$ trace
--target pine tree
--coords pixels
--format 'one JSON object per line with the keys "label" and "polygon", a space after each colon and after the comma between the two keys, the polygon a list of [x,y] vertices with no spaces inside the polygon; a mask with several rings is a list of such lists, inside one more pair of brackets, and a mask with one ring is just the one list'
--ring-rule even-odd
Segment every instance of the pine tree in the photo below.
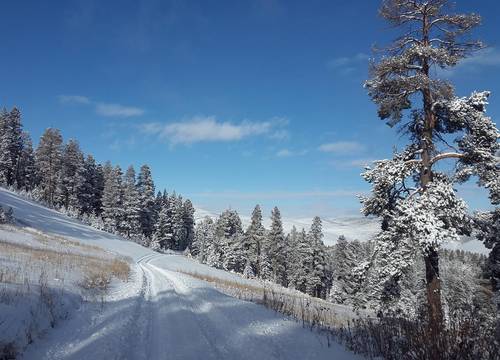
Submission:
{"label": "pine tree", "polygon": [[123,194],[124,198],[124,211],[123,230],[127,237],[138,240],[142,232],[140,224],[140,200],[139,193],[136,186],[135,170],[131,165],[127,170],[124,177],[123,184],[124,190]]}
{"label": "pine tree", "polygon": [[77,141],[71,138],[63,148],[61,160],[61,168],[59,174],[59,178],[57,183],[56,192],[57,203],[66,209],[71,208],[79,208],[78,193],[78,189],[83,181],[84,180],[82,176],[84,163],[84,157]]}
{"label": "pine tree", "polygon": [[37,176],[39,180],[39,187],[41,199],[51,205],[55,204],[56,189],[58,184],[59,176],[61,170],[62,158],[62,146],[63,140],[59,130],[57,129],[47,128],[41,137],[35,154],[36,158]]}
{"label": "pine tree", "polygon": [[312,253],[312,261],[309,278],[307,284],[307,292],[311,295],[317,297],[326,298],[328,276],[327,271],[326,251],[322,240],[323,236],[321,219],[316,216],[313,220],[310,231],[308,235],[308,239],[311,245]]}
{"label": "pine tree", "polygon": [[[364,83],[371,98],[378,106],[378,115],[392,126],[401,123],[407,110],[411,110],[402,128],[410,135],[410,144],[401,152],[395,154],[393,159],[377,161],[373,169],[368,169],[362,176],[374,186],[372,196],[362,199],[364,214],[382,217],[382,231],[377,237],[377,254],[389,260],[381,270],[387,282],[385,295],[390,295],[394,287],[412,265],[419,251],[424,257],[430,332],[432,338],[437,339],[443,325],[441,298],[441,284],[439,274],[439,247],[445,241],[457,239],[462,234],[470,234],[471,224],[465,202],[458,198],[453,188],[453,182],[464,181],[475,175],[479,180],[478,184],[489,189],[492,202],[497,205],[500,198],[500,176],[495,156],[500,147],[497,141],[499,133],[492,121],[484,115],[489,92],[474,92],[470,97],[456,98],[451,83],[433,77],[432,68],[450,68],[482,46],[481,42],[468,40],[466,36],[480,23],[479,15],[446,14],[448,0],[421,1],[384,0],[380,12],[381,16],[396,27],[402,29],[403,33],[386,51],[386,55],[371,67],[371,79]],[[441,164],[442,160],[455,161],[456,165],[447,172],[439,172],[437,164]],[[440,145],[448,146],[446,139],[455,138],[455,151],[440,151]],[[417,102],[422,103],[420,108],[416,107]]]}
{"label": "pine tree", "polygon": [[242,246],[237,246],[241,244],[242,226],[240,217],[235,210],[226,210],[221,214],[216,223],[215,230],[215,238],[213,243],[209,245],[207,263],[212,266],[223,268],[227,270],[234,270],[234,267],[239,268],[241,263],[241,250]]}
{"label": "pine tree", "polygon": [[213,243],[215,238],[215,226],[213,220],[207,216],[200,222],[196,225],[195,229],[194,238],[193,242],[191,246],[191,254],[201,262],[206,264],[209,250],[209,245]]}
{"label": "pine tree", "polygon": [[31,138],[27,132],[23,132],[21,137],[22,139],[22,149],[19,158],[17,175],[16,176],[16,187],[21,190],[27,191],[31,191],[35,188],[36,184],[36,170],[35,157]]}
{"label": "pine tree", "polygon": [[299,234],[295,226],[293,226],[290,232],[287,236],[286,242],[289,249],[288,253],[287,262],[289,265],[289,275],[288,273],[289,281],[289,286],[297,289],[298,277],[300,273],[301,263],[301,259],[299,238]]}
{"label": "pine tree", "polygon": [[353,304],[353,296],[356,289],[357,285],[353,276],[353,270],[358,265],[360,260],[356,250],[359,246],[355,241],[351,242],[347,241],[345,237],[342,234],[338,239],[333,253],[334,275],[333,287],[330,293],[330,298],[335,302],[341,304]]}
{"label": "pine tree", "polygon": [[137,181],[137,187],[139,192],[140,206],[140,221],[142,232],[146,237],[151,237],[155,229],[155,213],[155,188],[150,169],[148,165],[141,166]]}
{"label": "pine tree", "polygon": [[271,227],[267,236],[265,248],[265,253],[262,270],[264,278],[269,279],[285,287],[288,282],[286,270],[286,247],[281,218],[280,210],[276,207],[272,210],[271,217]]}
{"label": "pine tree", "polygon": [[478,239],[482,240],[487,248],[491,250],[489,254],[487,267],[490,274],[491,285],[495,295],[494,297],[494,301],[497,307],[499,322],[499,330],[500,328],[500,208],[496,207],[493,211],[487,212],[480,212],[476,213],[474,221],[477,232]]}
{"label": "pine tree", "polygon": [[98,168],[92,155],[88,155],[85,159],[83,165],[79,171],[79,178],[80,180],[77,185],[77,196],[78,208],[81,214],[99,214],[101,205],[100,203],[102,194],[103,180],[99,179]]}
{"label": "pine tree", "polygon": [[171,212],[173,231],[173,250],[183,251],[186,248],[183,248],[187,234],[185,229],[183,221],[183,201],[181,196],[177,196],[175,191],[169,199],[169,203],[171,208]]}
{"label": "pine tree", "polygon": [[195,210],[191,202],[188,198],[182,205],[182,222],[184,229],[185,238],[180,250],[185,250],[186,248],[190,248],[192,243],[194,239],[194,226],[195,222],[194,217]]}
{"label": "pine tree", "polygon": [[21,116],[19,111],[17,108],[13,108],[11,112],[7,112],[4,108],[0,115],[0,182],[8,186],[11,186],[15,184],[19,168],[19,160],[22,150],[22,133]]}
{"label": "pine tree", "polygon": [[[112,168],[109,164],[107,170],[105,166],[105,181],[102,199],[102,216],[106,229],[112,232],[121,233],[123,229],[122,230],[124,215],[124,208],[122,178],[122,172],[119,166]],[[108,172],[109,167],[111,167],[110,171]]]}
{"label": "pine tree", "polygon": [[250,264],[254,270],[255,276],[260,277],[261,275],[261,271],[262,253],[263,243],[265,239],[265,229],[262,223],[262,214],[260,206],[256,205],[252,213],[250,226],[249,225],[245,234],[243,247]]}
{"label": "pine tree", "polygon": [[158,216],[158,220],[156,224],[155,231],[152,239],[151,246],[152,249],[158,251],[170,249],[174,249],[175,245],[174,238],[174,228],[172,220],[172,210],[170,202],[168,202],[163,204]]}
{"label": "pine tree", "polygon": [[297,290],[306,293],[307,291],[309,280],[309,276],[312,268],[313,260],[313,250],[305,229],[303,229],[296,234],[296,243],[292,258],[295,262],[295,266],[292,266],[290,277],[290,285]]}
{"label": "pine tree", "polygon": [[243,246],[243,232],[238,232],[225,239],[225,249],[224,258],[222,266],[225,270],[234,272],[243,273],[248,260],[244,251]]}

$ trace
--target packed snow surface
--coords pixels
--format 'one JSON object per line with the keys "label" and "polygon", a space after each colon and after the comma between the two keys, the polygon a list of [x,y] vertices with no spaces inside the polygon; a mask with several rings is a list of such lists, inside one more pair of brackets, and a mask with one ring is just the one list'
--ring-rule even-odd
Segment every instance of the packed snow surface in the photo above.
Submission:
{"label": "packed snow surface", "polygon": [[134,261],[133,274],[129,282],[115,285],[105,304],[85,303],[65,321],[29,346],[23,355],[23,359],[260,359],[352,359],[359,358],[335,343],[328,348],[325,336],[303,328],[301,324],[256,304],[235,299],[218,292],[207,283],[182,274],[177,271],[207,273],[213,276],[224,276],[243,281],[241,277],[204,266],[182,256],[173,254],[159,254],[132,242],[88,227],[59,213],[24,199],[8,191],[0,189],[0,203],[13,208],[16,219],[24,226],[73,239],[87,244],[96,245],[119,255],[130,257]]}

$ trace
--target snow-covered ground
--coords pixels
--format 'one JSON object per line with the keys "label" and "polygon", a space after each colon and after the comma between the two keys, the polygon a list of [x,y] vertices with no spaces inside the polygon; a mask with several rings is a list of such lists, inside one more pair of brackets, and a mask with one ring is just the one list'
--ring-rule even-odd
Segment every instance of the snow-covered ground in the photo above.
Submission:
{"label": "snow-covered ground", "polygon": [[[205,273],[244,282],[240,276],[213,269],[179,255],[155,253],[139,245],[91,228],[61,214],[22,198],[8,191],[0,189],[0,203],[13,208],[15,217],[21,225],[88,245],[99,246],[110,252],[133,259],[132,277],[127,283],[116,282],[105,303],[89,301],[82,304],[61,323],[28,346],[23,358],[28,359],[257,359],[351,359],[358,358],[336,343],[329,347],[324,336],[303,328],[301,324],[256,304],[238,300],[218,292],[206,282],[194,279],[177,271]],[[0,324],[6,315],[0,307]]]}

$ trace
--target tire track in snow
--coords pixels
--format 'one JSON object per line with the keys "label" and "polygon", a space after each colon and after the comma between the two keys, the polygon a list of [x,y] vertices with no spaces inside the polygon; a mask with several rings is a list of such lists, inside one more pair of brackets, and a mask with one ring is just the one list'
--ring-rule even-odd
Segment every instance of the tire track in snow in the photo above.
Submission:
{"label": "tire track in snow", "polygon": [[[214,336],[210,333],[202,320],[196,315],[197,311],[193,308],[193,304],[188,298],[189,288],[184,288],[180,291],[174,282],[160,269],[146,261],[144,265],[144,270],[149,273],[152,280],[151,284],[155,307],[155,314],[154,318],[156,325],[152,327],[156,332],[151,340],[150,348],[157,352],[150,358],[159,358],[165,356],[170,359],[182,358],[186,358],[186,350],[194,344],[203,345],[203,359],[226,359],[228,354],[224,349],[217,345]],[[164,340],[160,345],[158,342],[157,335],[163,332]],[[164,317],[166,323],[158,324],[158,320],[162,320]]]}

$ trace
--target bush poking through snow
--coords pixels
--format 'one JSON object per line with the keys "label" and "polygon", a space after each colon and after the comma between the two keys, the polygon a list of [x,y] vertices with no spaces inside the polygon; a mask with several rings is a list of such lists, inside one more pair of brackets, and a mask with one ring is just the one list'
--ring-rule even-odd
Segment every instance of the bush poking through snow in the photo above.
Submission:
{"label": "bush poking through snow", "polygon": [[0,224],[10,224],[14,223],[13,209],[10,207],[6,210],[5,211],[1,205],[0,206]]}
{"label": "bush poking through snow", "polygon": [[91,272],[86,274],[81,284],[82,288],[94,292],[105,293],[108,291],[111,281],[111,275],[107,273],[99,272]]}

